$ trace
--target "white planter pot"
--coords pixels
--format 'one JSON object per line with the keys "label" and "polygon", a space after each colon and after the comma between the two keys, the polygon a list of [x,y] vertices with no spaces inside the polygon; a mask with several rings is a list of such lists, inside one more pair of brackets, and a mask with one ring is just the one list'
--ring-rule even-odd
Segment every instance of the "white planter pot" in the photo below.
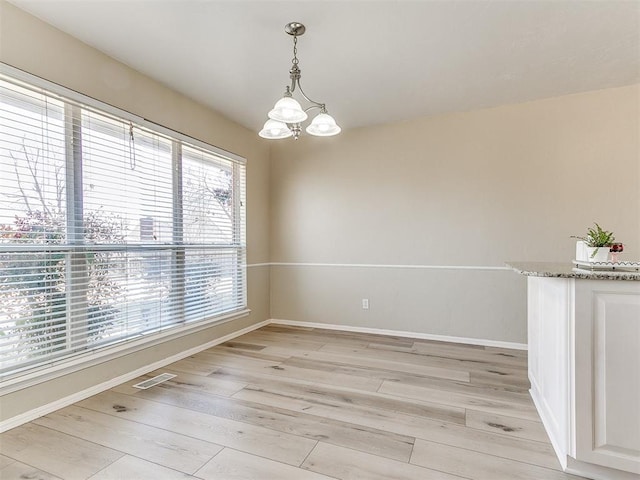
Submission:
{"label": "white planter pot", "polygon": [[588,262],[589,261],[586,244],[584,241],[580,240],[576,242],[576,255],[575,259],[578,261]]}
{"label": "white planter pot", "polygon": [[587,247],[588,261],[593,262],[607,262],[609,257],[610,247]]}

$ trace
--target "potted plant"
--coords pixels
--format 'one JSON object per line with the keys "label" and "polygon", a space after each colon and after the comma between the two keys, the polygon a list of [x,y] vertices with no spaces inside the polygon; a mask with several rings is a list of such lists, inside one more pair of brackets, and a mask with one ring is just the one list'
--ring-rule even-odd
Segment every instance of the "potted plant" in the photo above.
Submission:
{"label": "potted plant", "polygon": [[614,234],[601,228],[598,223],[594,223],[595,228],[588,228],[586,236],[572,236],[572,238],[577,238],[585,243],[589,260],[593,262],[607,262],[611,245],[615,239]]}

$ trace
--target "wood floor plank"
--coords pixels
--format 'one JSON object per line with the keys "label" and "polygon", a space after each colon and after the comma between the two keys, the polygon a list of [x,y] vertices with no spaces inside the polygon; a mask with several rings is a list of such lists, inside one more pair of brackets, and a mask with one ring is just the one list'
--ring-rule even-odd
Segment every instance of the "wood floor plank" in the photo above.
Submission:
{"label": "wood floor plank", "polygon": [[441,391],[431,388],[427,388],[393,382],[388,382],[384,381],[378,392],[396,396],[423,400],[435,403],[446,404],[464,408],[469,408],[490,413],[503,414],[511,416],[535,421],[539,419],[535,406],[501,400],[495,400],[468,395]]}
{"label": "wood floor plank", "polygon": [[[353,348],[343,345],[325,345],[317,351],[351,356],[359,358],[366,358],[392,362],[417,366],[425,366],[442,368],[467,372],[478,370],[484,370],[497,367],[488,362],[484,362],[458,359],[445,356],[430,355],[421,353],[368,348]],[[518,373],[522,373],[522,369],[518,368]]]}
{"label": "wood floor plank", "polygon": [[[361,371],[360,375],[339,373],[327,371],[315,370],[283,364],[280,365],[246,368],[247,371],[279,378],[283,380],[292,379],[298,380],[331,386],[345,386],[366,391],[376,392],[384,380],[381,379],[367,377],[365,372]],[[238,372],[238,368],[222,366],[226,370],[232,369]]]}
{"label": "wood floor plank", "polygon": [[473,428],[483,430],[500,433],[508,436],[532,440],[545,443],[550,442],[541,422],[538,420],[528,420],[519,418],[467,409],[466,414],[466,425]]}
{"label": "wood floor plank", "polygon": [[306,438],[280,432],[270,429],[206,414],[111,391],[107,391],[80,402],[76,405],[123,418],[131,419],[144,424],[173,431],[188,436],[272,459],[293,465],[299,465],[317,442]]}
{"label": "wood floor plank", "polygon": [[[275,334],[264,332],[261,329],[242,335],[242,342],[266,346],[282,346],[282,334]],[[288,348],[309,351],[317,350],[323,347],[326,344],[323,342],[317,342],[309,340],[301,340],[290,338],[289,337],[286,343]]]}
{"label": "wood floor plank", "polygon": [[67,479],[86,478],[101,470],[123,456],[122,452],[111,449],[47,428],[29,423],[0,434],[0,453],[56,476]]}
{"label": "wood floor plank", "polygon": [[234,341],[226,341],[218,346],[223,347],[240,350],[259,351],[265,348],[265,346],[246,343]]}
{"label": "wood floor plank", "polygon": [[303,469],[284,464],[231,449],[226,448],[195,474],[200,478],[207,480],[249,480],[253,479],[268,480],[329,480],[333,478]]}
{"label": "wood floor plank", "polygon": [[126,455],[104,469],[89,478],[89,480],[172,480],[179,480],[192,479],[193,477],[184,473],[176,471],[136,457]]}
{"label": "wood floor plank", "polygon": [[215,376],[232,377],[246,381],[250,385],[233,396],[235,399],[240,394],[248,390],[267,392],[281,396],[283,400],[287,398],[304,400],[318,404],[327,405],[337,409],[355,406],[365,409],[373,409],[376,414],[382,413],[387,414],[399,413],[417,417],[423,417],[455,423],[464,424],[465,418],[465,409],[445,404],[431,403],[416,399],[399,397],[382,393],[365,391],[344,387],[320,386],[310,382],[298,381],[294,383],[290,381],[275,381],[267,375],[262,375],[241,370],[221,369],[214,373]]}
{"label": "wood floor plank", "polygon": [[[451,355],[431,355],[414,351],[397,351],[368,348],[364,349],[352,348],[342,345],[326,345],[317,352],[329,353],[350,356],[357,360],[364,359],[372,359],[379,362],[391,362],[402,364],[412,365],[414,369],[419,369],[424,366],[462,372],[466,375],[475,372],[481,372],[485,373],[498,372],[498,375],[505,374],[526,379],[526,368],[504,365],[496,365],[487,360],[482,361],[476,360],[467,360],[455,358]],[[470,380],[466,377],[465,381]]]}
{"label": "wood floor plank", "polygon": [[416,433],[416,437],[421,439],[474,451],[493,455],[557,470],[561,468],[552,446],[549,442],[541,442],[506,436],[501,434],[449,423],[443,422],[431,429],[427,426]]}
{"label": "wood floor plank", "polygon": [[291,357],[292,353],[276,354],[263,351],[269,348],[262,346],[260,351],[247,349],[243,349],[227,347],[226,343],[204,351],[204,353],[213,353],[230,355],[242,358],[252,358],[269,362],[281,362],[286,360]]}
{"label": "wood floor plank", "polygon": [[61,478],[21,462],[13,461],[8,464],[0,464],[0,479],[10,480],[14,479],[43,480],[62,480]]}
{"label": "wood floor plank", "polygon": [[11,464],[16,462],[16,460],[11,458],[4,455],[0,455],[0,469],[4,468]]}
{"label": "wood floor plank", "polygon": [[527,369],[527,358],[522,356],[518,353],[511,351],[502,350],[470,349],[462,345],[441,345],[427,344],[416,342],[411,351],[422,355],[449,358],[463,361],[480,362],[488,363],[493,365],[506,366],[523,369]]}
{"label": "wood floor plank", "polygon": [[554,470],[473,451],[417,439],[411,459],[411,463],[461,476],[474,480],[500,479],[519,480],[567,480],[580,478]]}
{"label": "wood floor plank", "polygon": [[343,375],[380,380],[376,388],[380,386],[382,381],[416,382],[425,377],[399,372],[369,367],[350,366],[342,363],[328,362],[324,362],[320,363],[310,359],[297,357],[295,356],[281,363],[280,368],[293,367],[297,369],[305,369],[314,372],[328,372],[334,375]]}
{"label": "wood floor plank", "polygon": [[312,352],[304,355],[295,354],[282,363],[289,365],[295,365],[305,368],[323,370],[363,376],[364,375],[381,379],[401,381],[415,377],[421,378],[428,377],[468,382],[470,378],[469,372],[463,371],[424,366],[413,366],[405,364],[383,361],[372,359],[361,361],[348,356],[333,355],[322,352]]}
{"label": "wood floor plank", "polygon": [[457,360],[459,362],[463,362],[473,364],[483,364],[508,367],[519,369],[527,369],[527,364],[526,359],[499,352],[488,352],[483,349],[470,349],[463,345],[454,346],[450,345],[446,346],[420,343],[416,342],[412,347],[408,348],[377,344],[369,344],[368,349],[376,351],[380,351],[393,352],[399,354],[419,356],[429,359]]}
{"label": "wood floor plank", "polygon": [[209,375],[217,370],[220,366],[214,365],[209,362],[204,361],[200,361],[192,357],[189,357],[173,363],[170,366],[172,370],[187,373],[205,376]]}
{"label": "wood floor plank", "polygon": [[302,468],[344,480],[460,480],[461,477],[405,463],[387,459],[319,442],[303,464]]}
{"label": "wood floor plank", "polygon": [[189,357],[192,360],[213,365],[235,367],[259,368],[277,366],[287,357],[277,358],[265,358],[265,354],[259,354],[264,358],[259,358],[254,352],[245,352],[248,354],[253,353],[253,356],[243,355],[242,352],[221,348],[213,350],[206,350]]}
{"label": "wood floor plank", "polygon": [[480,399],[496,400],[501,401],[518,404],[530,407],[534,406],[530,396],[527,392],[513,391],[500,387],[474,384],[469,382],[460,382],[427,377],[415,376],[406,376],[405,378],[391,379],[386,381],[420,387],[427,389],[463,395]]}
{"label": "wood floor plank", "polygon": [[70,406],[38,419],[34,423],[101,445],[186,473],[192,474],[201,467],[224,447],[218,445],[147,425],[75,406]]}
{"label": "wood floor plank", "polygon": [[470,377],[469,382],[476,385],[490,386],[507,389],[511,391],[526,393],[530,390],[530,383],[528,378],[519,371],[514,372],[513,370],[505,369],[497,367],[493,368],[489,367],[485,371],[473,370],[469,372]]}
{"label": "wood floor plank", "polygon": [[325,362],[332,362],[359,367],[367,367],[396,372],[403,372],[407,374],[412,374],[463,381],[469,381],[470,377],[468,369],[457,367],[459,368],[434,367],[424,364],[413,364],[391,361],[388,359],[380,359],[376,357],[362,356],[357,354],[352,354],[342,346],[343,353],[332,353],[322,349],[317,351],[310,351],[290,350],[285,346],[270,346],[265,349],[265,352],[282,353],[288,352],[291,357],[296,357],[309,359],[321,364]]}
{"label": "wood floor plank", "polygon": [[[408,437],[418,437],[428,430],[440,428],[444,422],[422,417],[417,417],[400,413],[374,409],[367,407],[361,407],[345,405],[336,406],[324,403],[292,398],[281,393],[266,392],[258,387],[255,391],[250,386],[236,394],[234,398],[244,399],[270,406],[282,405],[291,410],[307,413],[357,425],[361,428],[367,428],[385,431]],[[368,450],[360,448],[360,450],[366,451]]]}
{"label": "wood floor plank", "polygon": [[163,384],[148,390],[140,390],[136,396],[150,400],[221,417],[304,437],[313,440],[318,440],[402,461],[408,461],[413,447],[414,438],[352,423],[341,419],[337,420],[312,414],[309,412],[289,410],[285,404],[273,404],[269,405],[243,400],[238,398],[226,399],[184,390]]}

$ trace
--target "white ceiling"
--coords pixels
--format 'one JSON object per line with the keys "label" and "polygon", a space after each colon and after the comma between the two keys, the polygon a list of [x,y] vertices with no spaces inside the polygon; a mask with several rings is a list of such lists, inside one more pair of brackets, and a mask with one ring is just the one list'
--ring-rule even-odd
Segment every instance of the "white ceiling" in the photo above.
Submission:
{"label": "white ceiling", "polygon": [[307,25],[307,33],[299,39],[298,48],[303,86],[309,97],[326,103],[330,112],[344,128],[386,123],[451,111],[463,111],[640,82],[640,1],[584,0],[355,1],[129,0],[10,0],[12,3],[90,45],[252,129],[259,129],[266,119],[266,114],[289,83],[288,72],[292,55],[292,38],[284,33],[284,24],[296,20]]}

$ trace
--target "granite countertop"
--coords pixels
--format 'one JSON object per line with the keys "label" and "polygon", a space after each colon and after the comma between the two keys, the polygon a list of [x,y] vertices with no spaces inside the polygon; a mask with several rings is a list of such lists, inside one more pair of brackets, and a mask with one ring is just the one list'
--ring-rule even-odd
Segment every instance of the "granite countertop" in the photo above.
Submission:
{"label": "granite countertop", "polygon": [[640,272],[632,268],[617,268],[614,270],[590,270],[587,268],[576,268],[577,266],[572,263],[528,262],[507,262],[506,265],[521,274],[529,276],[585,279],[598,280],[623,280],[640,281]]}

